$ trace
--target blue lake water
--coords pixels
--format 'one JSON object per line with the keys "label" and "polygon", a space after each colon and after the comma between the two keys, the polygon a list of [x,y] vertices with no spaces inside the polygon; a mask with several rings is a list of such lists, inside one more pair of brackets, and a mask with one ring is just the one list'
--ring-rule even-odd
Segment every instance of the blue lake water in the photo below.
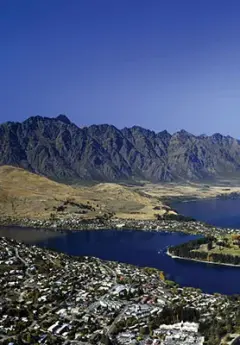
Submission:
{"label": "blue lake water", "polygon": [[[18,240],[21,236],[21,230],[24,234],[24,241],[38,244],[39,246],[57,250],[72,255],[96,256],[102,259],[122,262],[145,267],[154,267],[164,271],[168,279],[174,280],[181,285],[186,286],[191,286],[197,288],[201,288],[204,292],[211,293],[217,292],[225,294],[234,294],[240,292],[240,268],[206,264],[197,262],[174,259],[165,254],[167,247],[171,245],[176,245],[196,238],[196,236],[180,233],[154,232],[150,232],[127,230],[122,231],[107,230],[70,232],[61,234],[52,233],[49,237],[47,232],[43,233],[39,239],[39,230],[30,230],[12,229],[11,233],[11,237],[18,236]],[[4,236],[3,235],[0,229],[0,236]]]}
{"label": "blue lake water", "polygon": [[[42,247],[53,249],[71,255],[78,255],[95,256],[102,259],[122,262],[145,267],[154,267],[164,271],[168,279],[173,280],[183,286],[190,286],[201,289],[205,292],[210,293],[218,292],[224,294],[233,294],[240,293],[240,268],[227,266],[215,265],[177,259],[173,259],[165,254],[168,246],[175,245],[194,239],[196,237],[181,233],[153,232],[149,232],[130,230],[118,231],[120,230],[108,230],[69,232],[62,234],[51,232],[47,232],[31,229],[7,228],[9,229],[0,229],[0,236],[7,236],[28,242],[37,244]],[[206,200],[202,201],[175,204],[174,207],[182,214],[219,226],[240,228],[240,200]]]}
{"label": "blue lake water", "polygon": [[206,200],[203,200],[187,202],[173,203],[172,207],[176,209],[179,213],[186,216],[190,216],[198,220],[204,221],[208,223],[216,226],[223,227],[240,228],[240,199],[210,199]]}

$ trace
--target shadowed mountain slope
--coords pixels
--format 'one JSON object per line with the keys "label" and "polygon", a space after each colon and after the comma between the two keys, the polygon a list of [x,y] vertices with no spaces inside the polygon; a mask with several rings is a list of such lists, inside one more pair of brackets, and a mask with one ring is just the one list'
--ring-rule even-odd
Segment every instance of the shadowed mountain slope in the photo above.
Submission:
{"label": "shadowed mountain slope", "polygon": [[60,115],[56,118],[32,117],[21,123],[8,122],[0,125],[0,165],[11,165],[24,168],[33,172],[57,179],[76,179],[107,181],[129,180],[170,181],[187,180],[198,181],[236,175],[240,173],[240,142],[232,137],[215,134],[211,136],[195,136],[183,130],[171,135],[166,131],[158,133],[135,126],[131,128],[118,129],[110,125],[93,125],[89,127],[80,128],[75,125],[64,115]]}

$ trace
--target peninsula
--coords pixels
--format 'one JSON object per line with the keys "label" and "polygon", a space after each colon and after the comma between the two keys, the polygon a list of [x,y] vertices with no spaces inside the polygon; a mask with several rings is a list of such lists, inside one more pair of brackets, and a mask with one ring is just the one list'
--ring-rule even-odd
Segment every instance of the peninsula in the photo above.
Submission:
{"label": "peninsula", "polygon": [[213,236],[205,237],[192,241],[176,246],[168,248],[168,254],[174,258],[186,259],[191,260],[210,263],[216,264],[220,264],[240,267],[240,234],[233,234],[231,235],[227,235],[215,237]]}

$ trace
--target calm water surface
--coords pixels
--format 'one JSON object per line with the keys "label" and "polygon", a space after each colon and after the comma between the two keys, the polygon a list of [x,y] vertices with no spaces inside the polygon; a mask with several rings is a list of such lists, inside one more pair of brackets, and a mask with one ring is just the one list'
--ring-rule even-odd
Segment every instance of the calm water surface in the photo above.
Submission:
{"label": "calm water surface", "polygon": [[[148,232],[128,230],[122,231],[107,230],[71,232],[64,234],[41,232],[41,237],[38,230],[23,230],[19,229],[11,229],[11,233],[10,237],[20,239],[22,232],[24,241],[38,244],[40,246],[57,250],[68,254],[75,255],[95,256],[103,259],[117,261],[142,266],[154,267],[162,270],[167,274],[167,279],[171,279],[184,286],[190,286],[200,288],[204,291],[210,293],[216,292],[228,294],[240,293],[240,269],[238,268],[205,264],[182,260],[175,260],[165,254],[168,246],[182,243],[193,239],[196,237],[180,233]],[[0,236],[6,235],[6,230],[0,230]]]}
{"label": "calm water surface", "polygon": [[174,203],[172,206],[181,214],[186,216],[190,216],[198,220],[204,221],[208,223],[216,226],[223,227],[240,228],[240,199],[209,199],[207,200],[194,201],[188,202]]}

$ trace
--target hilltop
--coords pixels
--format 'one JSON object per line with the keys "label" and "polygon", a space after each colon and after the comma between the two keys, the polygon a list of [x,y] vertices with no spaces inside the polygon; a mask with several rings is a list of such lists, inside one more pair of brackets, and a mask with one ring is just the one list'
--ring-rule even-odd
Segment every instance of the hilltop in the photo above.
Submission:
{"label": "hilltop", "polygon": [[[103,183],[90,186],[71,186],[53,181],[43,176],[31,173],[23,169],[10,166],[2,166],[0,169],[0,216],[7,216],[21,218],[28,217],[34,219],[47,219],[60,216],[66,218],[73,215],[81,219],[89,219],[106,214],[109,215],[113,214],[117,217],[124,218],[144,219],[153,218],[155,213],[160,213],[165,212],[162,204],[155,198],[150,198],[140,194],[124,186],[112,183]],[[153,207],[158,207],[157,212]]]}
{"label": "hilltop", "polygon": [[111,125],[105,124],[79,128],[63,115],[54,118],[50,118],[38,116],[32,117],[21,123],[9,122],[0,125],[0,165],[13,165],[61,181],[75,181],[84,180],[108,182],[128,181],[149,181],[153,182],[168,181],[182,182],[195,181],[212,181],[224,178],[239,177],[240,169],[240,141],[229,136],[224,136],[218,133],[211,136],[196,136],[182,130],[172,135],[165,131],[157,133],[137,126],[120,130]]}

